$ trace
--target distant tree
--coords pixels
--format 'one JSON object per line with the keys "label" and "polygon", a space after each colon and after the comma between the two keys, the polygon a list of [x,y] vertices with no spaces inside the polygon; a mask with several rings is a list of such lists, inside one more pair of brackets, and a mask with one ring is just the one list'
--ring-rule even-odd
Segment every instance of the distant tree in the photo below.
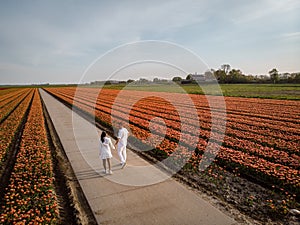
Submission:
{"label": "distant tree", "polygon": [[153,81],[153,83],[158,83],[159,81],[159,79],[158,78],[154,78]]}
{"label": "distant tree", "polygon": [[294,76],[293,83],[300,83],[300,73],[294,73]]}
{"label": "distant tree", "polygon": [[232,69],[229,73],[227,77],[227,82],[230,83],[242,83],[246,82],[246,78],[245,75],[243,75],[242,71],[238,69]]}
{"label": "distant tree", "polygon": [[222,66],[221,64],[221,69],[225,72],[226,76],[228,74],[231,68],[232,67],[228,64],[223,64]]}
{"label": "distant tree", "polygon": [[274,68],[273,69],[269,71],[270,78],[271,80],[274,84],[277,83],[278,83],[279,79],[279,75],[277,70],[278,69]]}
{"label": "distant tree", "polygon": [[226,81],[226,74],[224,70],[218,69],[220,70],[216,70],[214,73],[214,77],[215,76],[219,83],[225,83]]}
{"label": "distant tree", "polygon": [[192,80],[193,78],[192,79],[192,74],[188,74],[186,78],[186,80]]}
{"label": "distant tree", "polygon": [[181,82],[182,80],[182,78],[180,77],[173,77],[172,80],[174,82]]}
{"label": "distant tree", "polygon": [[140,78],[139,81],[139,83],[143,83],[141,84],[147,83],[150,81],[144,78]]}
{"label": "distant tree", "polygon": [[255,83],[253,82],[257,82],[257,76],[249,75],[247,75],[247,78],[248,82]]}
{"label": "distant tree", "polygon": [[280,79],[288,79],[290,77],[290,73],[284,73],[280,75],[279,74]]}
{"label": "distant tree", "polygon": [[131,83],[135,81],[136,80],[130,79],[129,80],[128,78],[127,83]]}

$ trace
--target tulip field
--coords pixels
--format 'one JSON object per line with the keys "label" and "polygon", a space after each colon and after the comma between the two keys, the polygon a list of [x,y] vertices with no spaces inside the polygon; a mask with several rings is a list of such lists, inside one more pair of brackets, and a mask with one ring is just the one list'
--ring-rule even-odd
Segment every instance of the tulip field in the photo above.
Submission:
{"label": "tulip field", "polygon": [[51,157],[44,120],[42,105],[39,93],[37,89],[31,89],[12,89],[0,91],[1,99],[0,105],[1,109],[1,122],[0,126],[1,138],[1,150],[0,154],[1,162],[1,178],[5,171],[3,168],[6,164],[7,158],[11,151],[13,151],[12,142],[16,141],[16,135],[20,132],[21,123],[25,123],[22,133],[18,151],[16,157],[6,189],[1,194],[2,199],[0,212],[0,224],[55,224],[59,215],[58,204],[53,182],[54,178]]}
{"label": "tulip field", "polygon": [[[215,104],[211,108],[209,101],[204,95],[175,93],[126,90],[102,89],[87,87],[47,87],[43,89],[63,103],[92,118],[103,128],[112,131],[115,122],[125,122],[129,119],[130,136],[129,144],[141,147],[149,147],[152,156],[159,160],[172,156],[175,162],[187,157],[187,162],[184,168],[193,173],[198,170],[202,160],[206,158],[207,148],[210,142],[219,149],[212,162],[216,167],[247,180],[248,179],[276,191],[290,194],[298,202],[300,191],[300,101],[233,97],[224,97],[226,109],[218,105],[221,97],[216,95],[212,98]],[[0,224],[59,224],[63,213],[61,205],[61,198],[55,182],[55,167],[48,130],[50,129],[47,124],[41,97],[37,88],[0,88],[0,95]],[[220,125],[225,121],[226,125],[223,131]],[[222,137],[222,142],[218,142],[218,137]],[[251,203],[253,195],[247,200]],[[273,208],[273,202],[267,200]],[[212,121],[217,124],[212,125]]]}
{"label": "tulip field", "polygon": [[[219,108],[214,108],[216,121],[226,119],[226,130],[224,140],[214,161],[218,165],[231,171],[237,171],[241,176],[248,177],[268,186],[274,186],[298,195],[300,191],[300,101],[262,99],[250,98],[225,97],[226,107],[226,118],[223,113],[218,113]],[[108,127],[112,127],[112,119],[122,121],[130,111],[129,120],[132,135],[145,144],[155,147],[159,151],[164,152],[166,157],[173,153],[181,135],[182,143],[178,157],[187,154],[189,147],[197,146],[189,161],[189,165],[197,169],[212,133],[218,136],[218,130],[211,131],[211,110],[204,95],[189,95],[197,110],[199,121],[195,120],[191,115],[193,108],[186,100],[186,95],[175,93],[160,93],[160,97],[155,97],[154,93],[142,91],[123,91],[119,96],[120,90],[84,88],[67,87],[69,88],[46,88],[48,92],[66,104],[73,105],[86,112],[95,115],[97,121]],[[152,129],[152,138],[146,139],[150,136],[149,125],[150,121],[156,117],[160,117],[168,128],[164,129],[164,124],[160,121],[154,122],[154,129]],[[155,146],[153,141],[165,137],[159,145]],[[177,102],[176,107],[166,100],[171,98]],[[181,107],[185,114],[179,116],[177,107]],[[133,106],[128,105],[128,100],[136,102]],[[181,127],[181,120],[185,120],[185,125]],[[98,96],[96,102],[94,96]],[[118,102],[115,101],[118,96]]]}

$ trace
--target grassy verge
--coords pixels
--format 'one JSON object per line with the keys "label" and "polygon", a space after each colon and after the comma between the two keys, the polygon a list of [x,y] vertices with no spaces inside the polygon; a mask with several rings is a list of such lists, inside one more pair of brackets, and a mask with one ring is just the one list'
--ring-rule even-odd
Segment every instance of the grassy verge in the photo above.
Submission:
{"label": "grassy verge", "polygon": [[300,84],[223,84],[219,85],[213,84],[203,84],[201,87],[195,84],[180,85],[156,84],[134,85],[117,84],[113,85],[106,85],[102,88],[113,89],[121,89],[142,91],[165,92],[174,92],[194,94],[204,94],[205,89],[205,94],[214,95],[220,95],[221,92],[219,91],[221,87],[221,89],[224,96],[243,97],[261,98],[280,99],[296,100],[300,100]]}

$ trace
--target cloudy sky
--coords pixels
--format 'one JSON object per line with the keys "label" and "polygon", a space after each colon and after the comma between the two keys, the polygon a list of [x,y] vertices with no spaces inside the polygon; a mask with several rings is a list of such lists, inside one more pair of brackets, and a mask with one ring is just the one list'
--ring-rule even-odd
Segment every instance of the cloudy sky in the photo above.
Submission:
{"label": "cloudy sky", "polygon": [[[74,1],[70,0],[60,1],[51,0],[47,1],[19,1],[0,1],[0,84],[27,83],[62,83],[79,82],[84,72],[95,59],[116,47],[131,42],[146,40],[159,40],[171,42],[187,48],[195,53],[211,68],[219,68],[221,64],[228,63],[234,68],[239,68],[246,74],[265,74],[271,69],[275,67],[281,72],[293,72],[300,71],[300,0],[205,0],[191,1],[187,0],[117,1]],[[106,79],[100,75],[96,79]],[[190,72],[196,72],[192,68]]]}

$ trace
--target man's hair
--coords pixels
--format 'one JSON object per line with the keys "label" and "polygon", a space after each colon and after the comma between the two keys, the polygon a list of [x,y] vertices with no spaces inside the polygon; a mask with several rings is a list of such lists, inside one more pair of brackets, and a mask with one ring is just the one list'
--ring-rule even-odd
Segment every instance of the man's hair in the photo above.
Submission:
{"label": "man's hair", "polygon": [[117,126],[120,127],[124,127],[125,126],[125,122],[123,121],[118,121]]}

